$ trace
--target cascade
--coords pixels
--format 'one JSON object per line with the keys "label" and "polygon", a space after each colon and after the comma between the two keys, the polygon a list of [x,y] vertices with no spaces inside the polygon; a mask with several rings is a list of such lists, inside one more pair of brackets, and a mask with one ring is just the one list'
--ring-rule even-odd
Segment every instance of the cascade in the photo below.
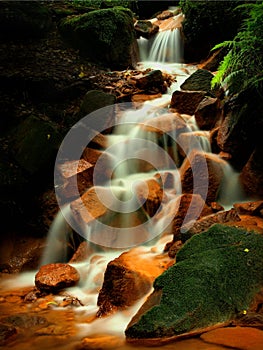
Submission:
{"label": "cascade", "polygon": [[[183,14],[178,15],[163,21],[160,27],[158,32],[152,37],[148,40],[142,37],[138,39],[138,43],[139,47],[141,61],[157,62],[164,63],[183,63],[183,41],[180,26],[181,22],[183,19]],[[156,20],[155,18],[152,22],[154,23]]]}
{"label": "cascade", "polygon": [[[138,250],[138,254],[155,257],[161,254],[166,243],[171,241],[172,237],[169,226],[171,219],[168,214],[171,206],[182,192],[179,173],[180,157],[178,145],[184,133],[178,134],[176,128],[176,120],[167,126],[165,122],[167,118],[173,119],[173,113],[169,113],[167,109],[175,84],[166,96],[156,101],[147,102],[141,107],[134,108],[129,104],[124,108],[124,112],[119,115],[113,133],[108,135],[108,146],[106,150],[111,156],[108,165],[111,170],[111,178],[102,185],[95,185],[97,195],[105,207],[109,208],[111,212],[118,213],[117,220],[117,226],[111,225],[112,218],[111,213],[101,220],[95,220],[82,226],[80,233],[69,204],[64,205],[51,226],[47,246],[40,265],[65,260],[65,242],[71,238],[71,226],[82,236],[89,241],[92,249],[86,262],[71,264],[77,268],[81,277],[79,285],[68,289],[68,293],[78,297],[83,305],[78,307],[75,312],[81,321],[77,325],[80,338],[98,333],[118,335],[124,339],[124,331],[131,318],[145,301],[146,296],[124,312],[120,311],[111,316],[90,322],[85,321],[95,315],[97,311],[97,295],[103,281],[103,274],[109,262],[132,247]],[[182,65],[173,65],[182,62],[182,46],[180,29],[176,28],[161,30],[152,40],[139,39],[142,60],[149,61],[140,63],[146,67],[152,62],[168,62],[161,67],[167,71],[172,71],[178,75],[177,84],[181,84],[187,76]],[[138,235],[131,221],[135,217],[141,217],[140,209],[142,205],[138,198],[138,191],[148,191],[147,181],[161,179],[161,184],[165,183],[167,174],[171,177],[170,185],[165,188],[158,211],[151,216],[142,209],[146,222],[140,221]],[[184,132],[189,140],[184,150],[186,155],[190,154],[191,150],[196,149],[201,152],[210,153],[209,132],[198,130],[194,116],[185,118],[181,116],[186,125]],[[224,179],[219,194],[219,201],[222,205],[231,206],[233,202],[244,198],[238,182],[238,176],[227,163],[223,162]],[[34,273],[16,278],[16,284],[19,279],[22,285],[29,285],[34,283]],[[187,67],[190,72],[196,68]],[[232,192],[232,197],[225,197]],[[141,237],[142,229],[145,234]]]}

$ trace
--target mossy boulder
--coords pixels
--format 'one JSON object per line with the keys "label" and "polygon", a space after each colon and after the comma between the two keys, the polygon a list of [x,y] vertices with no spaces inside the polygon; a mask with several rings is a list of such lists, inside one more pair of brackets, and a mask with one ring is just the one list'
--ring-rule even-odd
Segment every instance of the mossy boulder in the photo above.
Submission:
{"label": "mossy boulder", "polygon": [[14,157],[18,164],[27,172],[32,175],[41,172],[45,173],[53,169],[54,165],[55,157],[62,139],[60,134],[56,125],[33,115],[26,119],[12,132],[13,148]]}
{"label": "mossy boulder", "polygon": [[136,46],[135,33],[133,21],[133,14],[129,9],[121,7],[114,7],[112,8],[97,10],[77,16],[72,16],[65,19],[60,22],[59,28],[63,38],[71,44],[75,48],[80,50],[80,53],[88,57],[94,61],[116,68],[126,68],[135,64],[136,59],[135,46]]}
{"label": "mossy boulder", "polygon": [[52,23],[51,15],[48,9],[37,1],[0,1],[0,40],[15,40],[26,39],[39,38],[44,36],[51,29]]}
{"label": "mossy boulder", "polygon": [[263,285],[263,239],[262,235],[236,228],[217,224],[213,226],[206,232],[193,236],[178,253],[175,264],[155,280],[154,285],[155,290],[146,303],[151,306],[147,309],[147,305],[142,307],[142,311],[135,316],[126,329],[126,335],[129,341],[136,339],[152,340],[160,338],[175,338],[185,333],[197,333],[203,329],[220,324],[224,324],[235,318],[249,308],[256,294]]}
{"label": "mossy boulder", "polygon": [[192,62],[199,61],[207,56],[212,48],[217,44],[223,41],[233,39],[237,33],[242,22],[242,10],[235,10],[239,2],[231,0],[222,2],[206,0],[199,1],[191,0],[181,0],[180,4],[182,11],[185,15],[185,19],[183,23],[183,30],[185,38],[185,60],[188,62]]}

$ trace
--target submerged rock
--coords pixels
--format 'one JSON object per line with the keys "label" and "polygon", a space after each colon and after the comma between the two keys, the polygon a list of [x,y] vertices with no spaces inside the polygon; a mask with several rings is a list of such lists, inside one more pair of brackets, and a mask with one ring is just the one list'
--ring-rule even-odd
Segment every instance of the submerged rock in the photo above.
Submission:
{"label": "submerged rock", "polygon": [[250,327],[228,327],[224,328],[216,329],[201,335],[201,339],[209,343],[226,346],[226,347],[238,349],[243,350],[258,350],[263,349],[263,331],[261,330]]}
{"label": "submerged rock", "polygon": [[8,325],[4,324],[0,324],[0,346],[6,345],[9,342],[7,341],[11,341],[17,334],[17,331],[15,327]]}
{"label": "submerged rock", "polygon": [[41,266],[40,270],[38,272],[35,277],[35,284],[38,289],[45,292],[56,292],[62,289],[67,288],[73,286],[78,282],[80,277],[78,272],[75,268],[70,265],[62,263],[52,263],[54,264],[49,264]]}
{"label": "submerged rock", "polygon": [[157,344],[159,340],[163,342],[173,340],[186,334],[196,334],[201,333],[209,327],[218,326],[228,323],[249,308],[255,296],[263,285],[263,273],[262,269],[263,257],[263,239],[262,235],[235,228],[216,224],[207,231],[193,237],[189,240],[177,254],[177,263],[155,280],[153,293],[132,320],[125,331],[127,340],[131,342],[140,341],[149,344]]}

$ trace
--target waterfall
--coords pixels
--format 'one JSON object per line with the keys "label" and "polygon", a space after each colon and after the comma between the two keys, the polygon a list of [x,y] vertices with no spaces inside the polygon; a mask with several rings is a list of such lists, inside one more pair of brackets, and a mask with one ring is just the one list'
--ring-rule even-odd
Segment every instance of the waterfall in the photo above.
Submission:
{"label": "waterfall", "polygon": [[183,18],[181,14],[167,20],[168,22],[166,25],[166,20],[163,21],[164,24],[161,24],[158,32],[152,37],[148,40],[142,37],[138,39],[138,43],[141,61],[157,62],[164,63],[183,63],[183,41],[182,37],[180,24]]}
{"label": "waterfall", "polygon": [[176,29],[162,31],[157,33],[153,40],[149,54],[148,59],[150,61],[160,62],[165,63],[165,62],[170,63],[181,63],[183,55],[182,50],[182,42],[180,29],[176,28]]}
{"label": "waterfall", "polygon": [[[193,116],[169,112],[168,108],[172,93],[189,75],[196,67],[187,66],[187,70],[182,66],[183,54],[181,32],[179,28],[164,28],[150,40],[139,38],[140,53],[142,61],[158,63],[158,67],[175,75],[177,81],[164,97],[145,103],[140,107],[127,103],[118,104],[116,108],[105,107],[84,118],[73,127],[65,138],[61,148],[63,157],[58,153],[56,167],[68,159],[80,160],[83,149],[89,142],[82,138],[87,135],[93,117],[108,115],[115,112],[112,128],[112,133],[105,136],[108,142],[107,147],[102,153],[109,153],[109,161],[105,167],[95,167],[93,177],[94,190],[98,199],[89,201],[96,207],[102,205],[106,213],[100,217],[91,216],[90,222],[85,222],[81,216],[77,217],[70,203],[63,199],[63,191],[66,186],[61,185],[61,178],[57,181],[55,168],[55,186],[57,197],[63,204],[49,231],[46,248],[40,265],[67,260],[67,243],[75,231],[86,240],[91,248],[89,257],[82,263],[73,264],[77,269],[81,277],[80,282],[77,286],[67,289],[68,293],[79,298],[83,304],[71,312],[83,316],[76,319],[79,337],[109,334],[116,334],[124,339],[124,330],[132,317],[144,302],[144,298],[125,310],[104,318],[96,318],[98,292],[103,284],[103,274],[109,262],[134,246],[140,256],[145,255],[145,259],[152,257],[160,258],[166,243],[171,242],[173,235],[171,222],[176,214],[175,208],[182,193],[180,170],[183,160],[195,149],[202,153],[211,153],[209,131],[200,131]],[[224,176],[217,201],[228,208],[235,201],[244,199],[238,180],[238,175],[226,162],[222,161]],[[152,196],[160,206],[150,214],[146,207],[150,188],[149,183],[155,183],[157,190],[160,186],[161,198]],[[96,183],[96,173],[102,170],[111,172],[109,178],[103,185]],[[33,284],[33,274],[29,274],[26,282],[21,280],[21,285]],[[91,189],[87,188],[86,192],[77,199],[83,205],[82,197]],[[186,217],[193,220],[189,208]],[[200,213],[191,213],[198,217],[203,208],[200,208]],[[22,275],[13,282],[18,283]],[[74,189],[78,191],[77,180]],[[68,149],[72,153],[67,157]]]}

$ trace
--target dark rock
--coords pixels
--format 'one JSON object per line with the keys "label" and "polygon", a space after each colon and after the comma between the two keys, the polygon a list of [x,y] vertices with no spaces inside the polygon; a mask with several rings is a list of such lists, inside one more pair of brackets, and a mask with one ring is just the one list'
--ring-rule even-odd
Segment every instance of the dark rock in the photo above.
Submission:
{"label": "dark rock", "polygon": [[151,22],[151,21],[142,20],[138,20],[135,25],[135,29],[138,37],[142,36],[143,37],[147,39],[148,39],[159,31],[159,27]]}
{"label": "dark rock", "polygon": [[17,273],[37,269],[39,265],[41,257],[46,246],[45,239],[41,238],[36,238],[27,236],[23,237],[17,237],[11,233],[6,237],[1,237],[0,256],[0,271],[10,273]]}
{"label": "dark rock", "polygon": [[173,91],[170,107],[172,108],[179,113],[193,115],[200,102],[201,102],[206,95],[206,91],[200,92],[202,91],[175,91],[174,93]]}
{"label": "dark rock", "polygon": [[63,183],[59,189],[57,189],[57,193],[59,193],[60,201],[64,203],[70,200],[74,200],[87,191],[87,189],[93,186],[93,178],[94,166],[83,159],[73,161],[67,161],[62,164],[58,166],[58,170]]}
{"label": "dark rock", "polygon": [[263,201],[261,199],[260,201],[248,202],[240,203],[236,203],[235,202],[234,207],[239,214],[242,215],[249,215],[258,216],[262,216],[263,205]]}
{"label": "dark rock", "polygon": [[55,264],[50,264],[42,266],[38,272],[35,277],[35,284],[38,289],[42,291],[55,293],[62,289],[64,289],[73,286],[78,283],[80,277],[78,271],[73,267],[67,264],[59,263],[53,263]]}
{"label": "dark rock", "polygon": [[241,182],[244,190],[246,194],[250,197],[255,198],[263,198],[263,159],[262,155],[263,149],[263,145],[258,145],[250,157],[248,161],[242,170],[240,177]]}
{"label": "dark rock", "polygon": [[217,154],[220,153],[220,149],[217,143],[218,132],[220,127],[218,126],[216,127],[210,131],[210,140],[212,154],[213,153]]}
{"label": "dark rock", "polygon": [[136,84],[140,89],[149,90],[155,87],[157,87],[163,85],[164,81],[164,78],[162,72],[159,70],[153,70],[149,72],[148,73],[135,76],[134,78],[136,82]]}
{"label": "dark rock", "polygon": [[99,317],[113,312],[119,309],[124,309],[134,304],[138,300],[149,292],[152,286],[154,279],[166,270],[174,261],[172,260],[165,254],[157,258],[149,255],[146,258],[140,248],[136,248],[124,253],[109,263],[105,272],[103,285],[98,297],[98,302],[99,310],[97,314]]}
{"label": "dark rock", "polygon": [[224,121],[222,123],[219,129],[217,139],[217,143],[221,151],[231,154],[231,164],[239,171],[244,167],[257,145],[262,150],[261,142],[262,118],[258,118],[261,114],[263,106],[262,96],[260,96],[257,90],[251,89],[241,91],[237,96],[229,98],[224,105],[223,110]]}
{"label": "dark rock", "polygon": [[216,126],[216,125],[219,121],[221,116],[221,112],[219,109],[219,100],[216,98],[209,97],[205,97],[200,103],[197,108],[195,112],[195,116],[196,122],[198,126],[201,130],[210,130]]}
{"label": "dark rock", "polygon": [[80,262],[87,261],[88,257],[91,256],[92,253],[94,253],[94,251],[91,246],[87,241],[82,241],[84,242],[81,242],[71,259],[70,258],[70,263],[76,263]]}
{"label": "dark rock", "polygon": [[226,54],[227,53],[225,48],[221,48],[214,51],[212,51],[207,59],[206,59],[199,64],[199,68],[208,70],[209,71],[213,72],[217,71],[221,62]]}
{"label": "dark rock", "polygon": [[151,217],[155,215],[158,210],[160,210],[160,209],[164,194],[163,190],[160,185],[156,180],[152,179],[145,181],[143,185],[142,186],[138,185],[135,190],[137,198],[142,205],[145,210],[149,215]]}
{"label": "dark rock", "polygon": [[159,14],[155,17],[159,20],[164,20],[166,19],[174,16],[174,13],[171,11],[167,10],[165,11],[164,11],[160,14]]}
{"label": "dark rock", "polygon": [[0,40],[17,40],[34,38],[36,39],[44,36],[50,29],[52,25],[51,16],[49,10],[37,1],[1,1],[0,6]]}
{"label": "dark rock", "polygon": [[16,328],[5,324],[0,324],[0,346],[6,345],[6,344],[16,336],[17,332]]}
{"label": "dark rock", "polygon": [[148,300],[130,322],[125,332],[128,342],[142,342],[148,345],[163,343],[188,335],[202,333],[209,327],[216,327],[228,324],[250,306],[263,283],[263,272],[261,267],[263,262],[263,237],[259,234],[217,224],[201,234],[193,236],[182,248],[177,255],[176,263],[155,280],[153,293]]}
{"label": "dark rock", "polygon": [[179,87],[183,90],[192,91],[205,91],[207,92],[211,91],[211,81],[214,76],[212,73],[207,70],[203,69],[198,69],[188,78],[185,80],[183,84]]}
{"label": "dark rock", "polygon": [[11,316],[5,317],[5,318],[1,320],[16,327],[24,329],[39,328],[44,327],[48,325],[48,323],[47,319],[41,316],[39,316],[35,314],[26,313],[22,313],[20,314],[16,314]]}
{"label": "dark rock", "polygon": [[32,115],[22,122],[13,133],[13,146],[14,158],[20,165],[20,166],[31,174],[35,174],[41,171],[45,171],[53,169],[55,157],[57,153],[62,138],[56,126],[51,122],[44,120]]}
{"label": "dark rock", "polygon": [[185,242],[191,237],[195,234],[198,234],[207,230],[214,224],[223,224],[228,223],[232,224],[237,222],[241,220],[235,208],[230,210],[220,212],[203,217],[199,219],[188,229],[187,224],[186,225],[182,227],[182,230],[181,235],[183,243]]}
{"label": "dark rock", "polygon": [[105,130],[113,124],[115,116],[114,109],[112,105],[117,101],[115,95],[109,94],[102,91],[96,90],[89,90],[85,95],[81,104],[79,113],[78,114],[78,120],[86,116],[95,111],[107,106],[112,106],[108,108],[107,113],[103,112],[92,115],[89,119],[88,124],[91,129],[97,130],[101,132]]}
{"label": "dark rock", "polygon": [[82,15],[67,18],[62,20],[59,26],[60,31],[63,37],[74,47],[80,50],[81,54],[85,55],[96,62],[107,64],[112,67],[127,69],[127,67],[135,65],[137,62],[135,50],[135,44],[137,43],[135,39],[135,34],[132,11],[121,7],[114,7],[116,8],[103,9],[86,13]]}
{"label": "dark rock", "polygon": [[[197,194],[182,194],[175,200],[169,203],[165,211],[166,216],[170,216],[173,218],[171,224],[171,233],[173,233],[173,241],[175,242],[181,239],[181,231],[182,225],[187,225],[187,223],[197,220],[201,217],[209,215],[213,212],[205,203],[201,196]],[[160,217],[162,214],[160,212]]]}
{"label": "dark rock", "polygon": [[217,157],[212,154],[200,152],[195,150],[193,150],[191,154],[184,161],[180,169],[181,180],[182,188],[182,193],[195,193],[200,194],[206,203],[209,204],[216,201],[219,191],[221,182],[223,178],[223,168],[225,165],[224,161]]}

